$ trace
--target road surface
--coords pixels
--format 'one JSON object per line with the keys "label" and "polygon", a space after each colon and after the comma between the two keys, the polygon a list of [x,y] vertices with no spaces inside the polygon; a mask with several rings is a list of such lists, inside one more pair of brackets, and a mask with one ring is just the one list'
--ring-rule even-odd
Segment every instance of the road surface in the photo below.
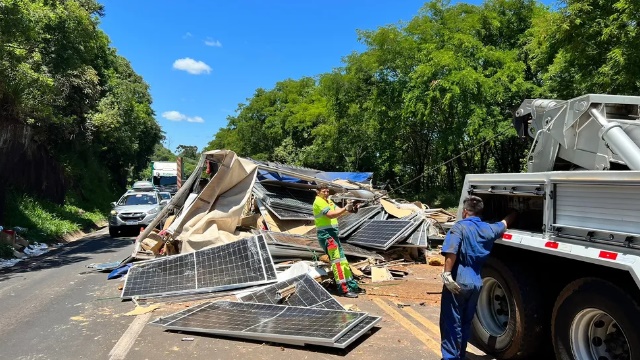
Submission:
{"label": "road surface", "polygon": [[[124,316],[135,307],[132,302],[120,300],[118,287],[123,281],[106,279],[107,274],[93,271],[88,265],[122,260],[132,252],[133,238],[110,239],[104,229],[40,257],[23,262],[11,269],[0,270],[0,359],[140,359],[240,359],[249,358],[272,359],[414,359],[439,360],[438,307],[408,302],[406,307],[398,307],[396,298],[366,295],[354,300],[338,298],[343,304],[355,304],[360,310],[383,317],[377,328],[345,350],[330,349],[317,346],[292,346],[163,331],[160,327],[146,325],[153,319],[186,307],[187,303],[164,304],[153,313],[135,316]],[[494,359],[475,349],[470,349],[469,360],[489,360]]]}

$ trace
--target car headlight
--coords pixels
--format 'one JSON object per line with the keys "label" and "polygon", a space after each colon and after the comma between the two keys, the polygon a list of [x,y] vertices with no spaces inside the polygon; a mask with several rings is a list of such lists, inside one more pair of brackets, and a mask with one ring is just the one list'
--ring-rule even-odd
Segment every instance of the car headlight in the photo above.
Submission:
{"label": "car headlight", "polygon": [[110,214],[115,216],[116,214],[117,216],[117,211],[115,210],[111,210]]}
{"label": "car headlight", "polygon": [[147,210],[147,214],[154,214],[158,212],[159,208],[156,207],[152,209],[148,211]]}

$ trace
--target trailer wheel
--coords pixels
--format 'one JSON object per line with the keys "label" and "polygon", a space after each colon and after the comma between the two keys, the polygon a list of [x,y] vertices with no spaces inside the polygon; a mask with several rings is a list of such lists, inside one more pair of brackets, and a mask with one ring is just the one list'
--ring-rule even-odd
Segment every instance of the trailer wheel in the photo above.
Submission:
{"label": "trailer wheel", "polygon": [[482,271],[483,285],[478,302],[477,311],[472,323],[474,337],[480,347],[502,359],[518,359],[530,356],[539,349],[542,337],[542,327],[539,307],[540,301],[538,292],[532,282],[515,266],[507,266],[502,262],[494,258],[490,258]]}
{"label": "trailer wheel", "polygon": [[629,295],[612,283],[596,278],[583,278],[570,283],[560,294],[555,304],[552,316],[552,334],[554,349],[558,360],[625,360],[640,359],[640,307]]}

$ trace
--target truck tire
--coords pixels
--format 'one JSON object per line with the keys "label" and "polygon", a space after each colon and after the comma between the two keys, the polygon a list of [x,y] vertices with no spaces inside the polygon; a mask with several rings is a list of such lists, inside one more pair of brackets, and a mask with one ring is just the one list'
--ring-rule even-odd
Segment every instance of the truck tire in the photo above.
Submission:
{"label": "truck tire", "polygon": [[593,360],[612,359],[625,360],[640,359],[640,307],[627,293],[612,283],[596,278],[584,278],[575,281],[566,286],[557,298],[552,315],[552,335],[554,350],[558,360]]}
{"label": "truck tire", "polygon": [[507,266],[501,261],[491,257],[487,262],[482,272],[483,284],[478,302],[476,314],[472,322],[472,328],[475,342],[485,351],[494,355],[501,359],[519,359],[529,357],[538,350],[542,340],[543,329],[539,306],[540,302],[539,293],[531,280],[516,266]]}
{"label": "truck tire", "polygon": [[118,236],[118,229],[113,227],[109,227],[109,234],[111,238],[119,237]]}

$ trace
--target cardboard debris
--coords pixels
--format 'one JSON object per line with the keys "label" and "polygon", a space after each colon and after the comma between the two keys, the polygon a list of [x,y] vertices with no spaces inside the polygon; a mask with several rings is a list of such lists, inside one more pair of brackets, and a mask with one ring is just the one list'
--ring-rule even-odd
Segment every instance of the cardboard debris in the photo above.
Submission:
{"label": "cardboard debris", "polygon": [[387,200],[381,198],[380,202],[386,212],[398,218],[401,218],[410,215],[415,212],[414,210],[410,209],[401,208],[399,207],[395,204]]}
{"label": "cardboard debris", "polygon": [[129,312],[124,314],[126,316],[135,316],[144,314],[152,312],[157,309],[160,308],[160,304],[153,304],[146,307],[144,307],[137,305],[135,309]]}
{"label": "cardboard debris", "polygon": [[393,276],[386,267],[371,267],[371,274],[372,282],[381,282],[386,281],[393,280]]}
{"label": "cardboard debris", "polygon": [[155,255],[159,254],[161,249],[162,249],[165,244],[165,242],[161,240],[157,240],[149,238],[143,239],[140,245],[142,249],[153,252]]}

